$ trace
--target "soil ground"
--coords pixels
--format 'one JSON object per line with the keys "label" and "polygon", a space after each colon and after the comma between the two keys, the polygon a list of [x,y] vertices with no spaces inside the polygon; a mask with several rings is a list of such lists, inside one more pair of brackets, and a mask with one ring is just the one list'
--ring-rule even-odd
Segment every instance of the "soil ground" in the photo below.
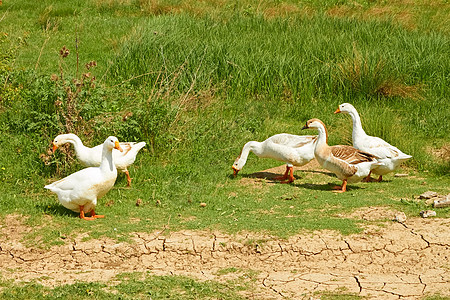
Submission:
{"label": "soil ground", "polygon": [[[34,280],[46,286],[53,286],[81,281],[95,281],[113,284],[115,275],[125,272],[148,272],[154,275],[183,275],[202,280],[215,280],[220,282],[235,279],[252,281],[251,276],[245,276],[251,270],[253,275],[252,289],[242,294],[250,299],[313,299],[318,297],[316,292],[327,291],[341,293],[351,293],[373,299],[419,299],[427,295],[450,296],[450,219],[427,218],[410,218],[404,223],[386,222],[381,226],[369,225],[362,233],[344,236],[332,231],[320,231],[294,236],[285,240],[267,235],[252,233],[236,235],[228,235],[218,232],[197,231],[163,232],[135,232],[132,244],[105,239],[83,241],[83,235],[66,241],[65,245],[44,249],[26,247],[22,242],[22,236],[33,229],[23,225],[20,215],[8,215],[0,229],[1,235],[7,238],[0,241],[0,271],[3,278],[24,281]],[[396,212],[382,207],[369,207],[355,212],[353,216],[369,220],[392,219]],[[268,170],[264,173],[281,173],[282,167],[275,170]],[[219,272],[225,269],[236,270],[232,272]]]}

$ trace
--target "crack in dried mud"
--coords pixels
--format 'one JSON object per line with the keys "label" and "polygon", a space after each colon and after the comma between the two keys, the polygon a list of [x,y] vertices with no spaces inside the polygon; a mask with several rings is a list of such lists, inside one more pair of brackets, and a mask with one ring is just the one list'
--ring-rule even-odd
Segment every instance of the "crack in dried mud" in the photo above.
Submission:
{"label": "crack in dried mud", "polygon": [[256,271],[249,298],[268,299],[301,299],[321,291],[337,291],[357,294],[375,299],[415,299],[434,294],[450,296],[450,274],[448,261],[450,257],[450,219],[411,219],[405,224],[387,222],[384,227],[369,226],[362,234],[345,236],[329,231],[319,231],[296,236],[283,240],[271,236],[254,234],[228,235],[219,232],[191,231],[174,232],[134,233],[133,243],[118,243],[109,239],[83,241],[82,236],[48,250],[24,247],[18,234],[7,235],[15,229],[10,226],[2,227],[2,235],[8,237],[0,242],[0,270],[3,278],[24,281],[36,280],[42,284],[51,286],[78,281],[110,281],[118,274],[125,272],[148,272],[155,275],[185,275],[201,280],[213,280],[225,282],[231,278],[239,278],[240,274],[229,273],[225,276],[218,271],[229,268]]}

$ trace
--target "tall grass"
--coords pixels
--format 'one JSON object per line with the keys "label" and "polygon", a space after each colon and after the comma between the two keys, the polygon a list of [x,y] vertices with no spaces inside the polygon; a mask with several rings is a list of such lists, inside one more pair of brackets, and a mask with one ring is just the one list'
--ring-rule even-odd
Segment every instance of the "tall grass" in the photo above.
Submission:
{"label": "tall grass", "polygon": [[[186,15],[162,16],[151,19],[136,32],[124,45],[110,69],[110,78],[118,82],[138,77],[130,82],[136,86],[143,86],[158,79],[160,69],[171,74],[183,65],[183,72],[176,85],[176,90],[181,93],[193,88],[197,91],[214,89],[217,94],[239,105],[232,108],[236,113],[243,112],[238,106],[246,107],[244,118],[253,118],[247,107],[265,107],[268,118],[301,121],[311,117],[323,118],[333,126],[337,122],[324,113],[342,102],[350,102],[363,109],[368,108],[372,111],[367,117],[368,133],[379,136],[420,157],[417,166],[429,166],[427,157],[419,155],[421,144],[412,142],[418,135],[448,139],[449,122],[441,122],[450,114],[441,91],[448,90],[449,78],[444,75],[450,68],[449,37],[436,33],[424,35],[397,27],[388,22],[372,21],[361,22],[354,19],[330,18],[321,14],[314,17],[273,18],[268,20],[262,16],[247,16],[237,13],[233,17],[213,18],[197,18]],[[280,112],[278,108],[287,102],[286,111]],[[376,116],[375,122],[369,120]]]}
{"label": "tall grass", "polygon": [[[140,83],[154,80],[160,67],[172,72],[182,64],[186,68],[184,78],[180,82],[180,89],[188,88],[195,73],[197,90],[219,85],[228,95],[245,97],[258,94],[280,98],[288,92],[293,99],[309,99],[321,94],[359,97],[376,96],[418,98],[422,85],[433,80],[444,70],[449,68],[447,40],[444,36],[424,36],[393,28],[389,23],[371,22],[360,22],[319,17],[314,18],[278,19],[268,21],[261,17],[243,17],[238,15],[230,20],[199,19],[183,16],[154,18],[133,36],[121,51],[110,70],[111,78],[122,80],[128,79],[135,75],[146,74],[133,82]],[[433,88],[443,89],[442,85]]]}

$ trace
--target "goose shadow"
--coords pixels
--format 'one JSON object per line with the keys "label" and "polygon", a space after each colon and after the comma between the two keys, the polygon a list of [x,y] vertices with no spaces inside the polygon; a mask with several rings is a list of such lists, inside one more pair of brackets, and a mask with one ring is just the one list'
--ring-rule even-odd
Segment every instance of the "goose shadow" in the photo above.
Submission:
{"label": "goose shadow", "polygon": [[[296,187],[303,188],[311,190],[324,191],[334,191],[333,187],[338,186],[340,186],[338,184],[330,183],[322,184],[306,183],[303,183],[299,184],[291,184]],[[347,185],[347,191],[356,190],[360,189],[362,188],[357,186],[351,185]]]}
{"label": "goose shadow", "polygon": [[[281,176],[285,173],[275,173],[267,171],[259,171],[261,172],[257,172],[249,174],[243,174],[242,177],[249,178],[256,178],[272,180],[276,180],[276,178]],[[296,170],[295,172],[299,173],[297,176],[294,172],[294,175],[293,175],[295,179],[301,179],[303,178],[302,173],[309,173],[322,174],[331,177],[336,177],[333,173],[324,171],[314,170]]]}
{"label": "goose shadow", "polygon": [[37,204],[35,207],[46,214],[55,216],[74,217],[79,217],[79,213],[74,212],[58,204]]}
{"label": "goose shadow", "polygon": [[383,178],[384,179],[380,182],[379,182],[375,180],[369,181],[370,182],[365,182],[363,183],[374,184],[387,183],[391,183],[392,181],[392,179],[387,179],[387,180]]}
{"label": "goose shadow", "polygon": [[[269,180],[275,182],[280,182],[276,178],[281,176],[285,173],[277,173],[266,171],[260,171],[255,173],[247,174],[241,174],[236,176],[232,174],[228,174],[228,178],[233,179],[237,178],[240,175],[240,177],[245,178],[253,178],[264,179]],[[301,173],[309,173],[322,174],[331,177],[335,177],[334,173],[324,171],[312,170],[297,170],[295,171],[300,173],[300,175],[296,175],[295,172],[293,176],[295,180],[301,179],[305,176],[302,176]]]}
{"label": "goose shadow", "polygon": [[[264,179],[275,183],[280,183],[280,180],[276,179],[277,178],[283,176],[284,172],[283,174],[270,172],[266,171],[259,171],[261,172],[257,172],[249,174],[242,174],[242,178]],[[303,177],[293,174],[294,180],[300,179]]]}
{"label": "goose shadow", "polygon": [[317,170],[301,170],[302,173],[306,173],[319,174],[325,175],[331,177],[335,177],[336,179],[336,175],[333,173],[325,171]]}

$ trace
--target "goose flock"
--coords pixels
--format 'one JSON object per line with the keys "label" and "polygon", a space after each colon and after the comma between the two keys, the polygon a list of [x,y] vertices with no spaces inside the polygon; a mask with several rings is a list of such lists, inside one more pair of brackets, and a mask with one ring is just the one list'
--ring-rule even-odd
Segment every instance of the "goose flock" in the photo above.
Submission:
{"label": "goose flock", "polygon": [[[315,158],[322,167],[332,172],[342,181],[342,185],[335,187],[335,192],[341,193],[346,191],[348,183],[363,181],[372,181],[371,173],[380,175],[375,181],[382,181],[382,176],[397,169],[401,163],[407,160],[411,157],[380,138],[367,135],[363,129],[359,115],[355,108],[350,103],[342,103],[334,113],[345,113],[351,116],[353,124],[353,131],[352,136],[353,146],[343,145],[328,146],[328,134],[325,124],[320,120],[315,118],[308,120],[302,129],[314,129],[318,131],[318,135],[296,135],[283,133],[272,136],[262,142],[250,141],[245,144],[232,167],[235,177],[245,165],[250,151],[262,158],[270,158],[287,163],[284,175],[275,178],[283,183],[290,183],[294,181],[293,166],[303,166]],[[74,146],[76,157],[86,168],[45,186],[48,189],[57,195],[60,203],[68,209],[80,214],[80,218],[86,220],[94,220],[105,216],[95,214],[95,208],[98,200],[108,192],[115,184],[118,170],[126,174],[127,186],[131,186],[131,179],[127,168],[134,163],[137,153],[147,144],[143,142],[135,143],[126,142],[120,143],[116,137],[112,136],[108,137],[103,144],[91,148],[84,146],[80,138],[74,134],[59,134],[52,142],[54,151],[63,144],[69,143]]]}
{"label": "goose flock", "polygon": [[[84,146],[80,138],[74,134],[60,134],[52,141],[53,148],[53,152],[59,147],[64,144],[69,143],[73,145],[75,150],[76,156],[81,163],[82,164],[87,167],[100,166],[102,159],[102,153],[103,145],[98,145],[92,148]],[[127,178],[127,186],[131,186],[131,179],[127,167],[134,163],[137,153],[147,144],[143,142],[136,143],[132,142],[122,142],[120,144],[122,151],[113,151],[112,154],[116,168],[125,174]]]}
{"label": "goose flock", "polygon": [[[65,143],[70,143],[74,145],[76,155],[82,164],[89,167],[72,174],[44,187],[57,194],[60,203],[65,207],[75,212],[80,213],[80,218],[86,220],[93,220],[97,218],[102,218],[105,216],[95,214],[95,208],[98,199],[105,195],[114,185],[117,177],[117,170],[124,172],[127,178],[127,185],[131,186],[131,180],[127,167],[134,163],[137,154],[146,144],[145,142],[135,143],[120,143],[116,137],[112,136],[108,137],[103,144],[92,148],[84,146],[80,138],[74,134],[63,134],[57,136],[53,141],[53,151]],[[90,214],[89,218],[86,214]]]}
{"label": "goose flock", "polygon": [[300,136],[288,134],[277,134],[262,142],[251,141],[245,144],[240,154],[235,161],[232,167],[235,176],[245,164],[250,151],[260,157],[270,158],[281,161],[286,162],[287,166],[286,173],[277,179],[293,182],[293,165],[298,166],[304,165],[315,158],[322,167],[332,172],[343,181],[342,185],[335,188],[335,192],[346,192],[347,182],[371,181],[371,173],[379,175],[378,182],[382,180],[382,176],[397,169],[401,163],[413,157],[404,153],[380,138],[367,135],[363,129],[359,115],[354,107],[348,103],[342,103],[334,113],[346,113],[351,116],[353,123],[353,131],[352,136],[353,146],[343,145],[328,146],[328,133],[325,125],[320,119],[310,119],[302,129],[314,129],[318,130],[318,136]]}

